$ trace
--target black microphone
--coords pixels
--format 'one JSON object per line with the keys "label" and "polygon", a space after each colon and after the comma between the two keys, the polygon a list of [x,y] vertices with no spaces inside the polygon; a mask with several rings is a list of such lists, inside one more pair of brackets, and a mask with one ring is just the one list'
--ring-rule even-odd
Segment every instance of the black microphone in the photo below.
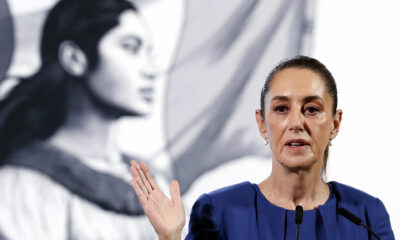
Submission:
{"label": "black microphone", "polygon": [[344,208],[340,207],[339,209],[338,207],[338,213],[346,218],[352,222],[357,225],[360,225],[367,229],[368,232],[373,235],[376,239],[381,240],[381,238],[366,225],[362,222],[362,220]]}
{"label": "black microphone", "polygon": [[296,207],[295,218],[295,224],[297,224],[297,228],[296,239],[297,240],[299,239],[300,225],[302,223],[303,215],[303,207],[301,205],[297,205]]}

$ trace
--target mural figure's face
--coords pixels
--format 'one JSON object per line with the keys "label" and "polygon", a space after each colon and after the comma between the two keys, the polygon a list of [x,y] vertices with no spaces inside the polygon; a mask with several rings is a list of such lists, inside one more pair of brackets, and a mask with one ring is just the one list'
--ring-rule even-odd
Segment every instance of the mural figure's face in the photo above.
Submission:
{"label": "mural figure's face", "polygon": [[149,37],[142,20],[138,14],[131,10],[127,10],[120,15],[119,24],[106,33],[99,42],[98,46],[99,56],[99,62],[97,68],[88,75],[89,86],[94,94],[109,105],[114,106],[132,114],[144,115],[150,112],[153,100],[153,81],[155,74],[151,61]]}
{"label": "mural figure's face", "polygon": [[321,166],[324,152],[330,140],[336,136],[340,122],[341,116],[341,111],[333,117],[332,114],[333,100],[327,91],[323,81],[318,74],[306,69],[289,68],[276,73],[272,80],[270,88],[265,100],[265,113],[264,120],[260,126],[259,115],[257,118],[260,127],[260,131],[264,137],[268,137],[273,154],[273,158],[280,164],[291,169],[307,169],[312,166]]}

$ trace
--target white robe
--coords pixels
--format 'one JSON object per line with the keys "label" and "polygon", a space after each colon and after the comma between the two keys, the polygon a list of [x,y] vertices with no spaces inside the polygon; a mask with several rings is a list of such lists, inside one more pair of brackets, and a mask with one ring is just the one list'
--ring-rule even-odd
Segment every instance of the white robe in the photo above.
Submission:
{"label": "white robe", "polygon": [[116,213],[112,211],[105,210],[97,205],[73,193],[60,184],[41,172],[26,167],[11,165],[5,165],[0,168],[0,238],[13,239],[19,240],[40,239],[46,240],[71,239],[156,239],[156,236],[148,220],[145,216],[130,216]]}

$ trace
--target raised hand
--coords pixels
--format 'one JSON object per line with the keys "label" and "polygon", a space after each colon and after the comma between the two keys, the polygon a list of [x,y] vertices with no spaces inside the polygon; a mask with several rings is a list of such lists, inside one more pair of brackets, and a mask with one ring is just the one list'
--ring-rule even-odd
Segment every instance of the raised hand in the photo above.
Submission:
{"label": "raised hand", "polygon": [[170,192],[172,199],[171,200],[162,192],[153,178],[148,168],[143,161],[139,164],[135,161],[131,161],[131,166],[130,170],[133,178],[131,183],[145,212],[157,234],[160,240],[167,239],[172,240],[181,239],[181,233],[185,223],[185,216],[184,209],[180,194],[179,183],[175,180],[170,183]]}

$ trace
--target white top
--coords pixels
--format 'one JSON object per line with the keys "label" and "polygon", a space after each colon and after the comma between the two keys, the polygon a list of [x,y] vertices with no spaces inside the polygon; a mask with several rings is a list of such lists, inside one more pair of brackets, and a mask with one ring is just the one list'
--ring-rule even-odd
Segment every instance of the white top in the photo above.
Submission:
{"label": "white top", "polygon": [[37,171],[23,167],[8,165],[0,168],[0,239],[2,235],[7,239],[52,239],[52,240],[63,239],[156,239],[156,236],[149,222],[144,216],[138,217],[134,217],[115,213],[111,211],[107,211],[88,201],[74,194],[47,176]]}

